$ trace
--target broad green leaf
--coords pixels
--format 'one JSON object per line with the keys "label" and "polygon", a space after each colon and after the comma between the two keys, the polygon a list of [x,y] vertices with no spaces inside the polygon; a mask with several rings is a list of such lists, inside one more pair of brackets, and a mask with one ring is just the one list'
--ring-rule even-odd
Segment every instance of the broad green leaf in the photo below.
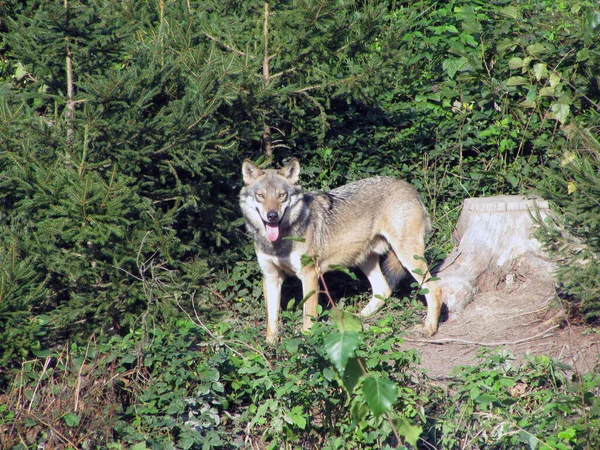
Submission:
{"label": "broad green leaf", "polygon": [[397,396],[397,390],[395,384],[388,379],[385,379],[377,375],[370,375],[365,378],[363,386],[364,397],[372,413],[377,417],[386,412],[390,411],[392,406],[396,402]]}
{"label": "broad green leaf", "polygon": [[79,426],[80,423],[80,419],[78,415],[73,413],[68,413],[62,417],[68,427],[73,428]]}
{"label": "broad green leaf", "polygon": [[308,292],[305,297],[304,296],[301,302],[303,303],[307,301],[316,291],[312,290]]}
{"label": "broad green leaf", "polygon": [[529,80],[527,78],[520,76],[513,76],[506,80],[506,85],[509,86],[518,86],[528,84]]}
{"label": "broad green leaf", "polygon": [[538,447],[539,443],[539,441],[536,436],[532,435],[532,434],[524,430],[520,430],[516,435],[517,438],[519,442],[523,443],[528,445],[530,449],[534,450]]}
{"label": "broad green leaf", "polygon": [[362,422],[369,413],[369,409],[368,405],[364,402],[358,401],[352,403],[351,412],[354,422],[358,423]]}
{"label": "broad green leaf", "polygon": [[298,242],[305,242],[305,238],[297,236],[286,236],[281,239],[283,240],[288,240]]}
{"label": "broad green leaf", "polygon": [[563,167],[573,162],[577,159],[576,153],[572,152],[566,152],[563,156],[563,157],[560,163],[561,167]]}
{"label": "broad green leaf", "polygon": [[313,257],[309,255],[302,255],[301,260],[302,267],[307,267],[314,266],[315,262],[315,261]]}
{"label": "broad green leaf", "polygon": [[555,91],[555,88],[552,86],[546,86],[542,88],[541,88],[539,92],[539,96],[541,97],[548,96],[553,96]]}
{"label": "broad green leaf", "polygon": [[331,316],[332,320],[334,321],[340,332],[362,332],[362,323],[359,318],[355,315],[349,312],[341,310],[336,308],[332,311]]}
{"label": "broad green leaf", "polygon": [[559,85],[560,83],[560,76],[554,72],[551,72],[549,76],[550,84],[553,87],[555,87]]}
{"label": "broad green leaf", "polygon": [[542,79],[546,78],[548,75],[547,65],[543,63],[538,63],[536,64],[535,64],[533,69],[533,73],[537,81],[539,81]]}
{"label": "broad green leaf", "polygon": [[349,395],[351,394],[358,383],[361,377],[365,374],[358,360],[359,359],[355,357],[353,357],[348,360],[343,377],[342,376],[343,385]]}
{"label": "broad green leaf", "polygon": [[590,33],[595,34],[600,28],[600,11],[588,10],[585,15],[585,23],[586,27]]}
{"label": "broad green leaf", "polygon": [[507,50],[511,50],[516,47],[519,43],[519,39],[500,39],[497,44],[496,46],[497,50],[501,53],[506,51]]}
{"label": "broad green leaf", "polygon": [[556,120],[563,124],[565,123],[568,116],[570,112],[570,108],[569,105],[564,104],[557,102],[552,104],[552,117]]}
{"label": "broad green leaf", "polygon": [[412,447],[417,448],[418,439],[422,433],[422,427],[414,424],[405,417],[401,416],[394,421],[396,429],[400,435],[404,437],[406,440]]}
{"label": "broad green leaf", "polygon": [[445,70],[450,78],[453,79],[456,73],[459,69],[459,63],[457,59],[453,58],[449,58],[445,60],[444,59],[442,66],[443,70]]}
{"label": "broad green leaf", "polygon": [[516,7],[512,6],[509,6],[505,7],[499,8],[498,13],[503,16],[506,17],[510,18],[515,19],[515,20],[519,18],[519,12]]}
{"label": "broad green leaf", "polygon": [[532,108],[536,107],[537,103],[537,99],[538,91],[537,93],[537,88],[535,85],[530,87],[525,101],[521,102],[519,105],[524,108]]}
{"label": "broad green leaf", "polygon": [[346,267],[341,265],[329,265],[328,267],[328,271],[339,271],[344,273],[351,277],[353,280],[357,280],[357,278],[356,274]]}
{"label": "broad green leaf", "polygon": [[339,333],[334,333],[326,337],[324,341],[324,347],[327,355],[334,366],[343,377],[343,375],[349,358],[353,356],[355,351],[358,347],[359,343],[359,334],[356,332],[343,332]]}
{"label": "broad green leaf", "polygon": [[559,432],[558,435],[559,438],[565,440],[572,441],[576,438],[577,434],[577,430],[572,427],[570,427],[565,430]]}
{"label": "broad green leaf", "polygon": [[289,418],[294,425],[304,430],[306,426],[307,422],[306,416],[304,413],[302,406],[294,406],[289,413]]}
{"label": "broad green leaf", "polygon": [[17,65],[14,76],[17,81],[19,81],[25,77],[28,73],[24,66],[19,62]]}
{"label": "broad green leaf", "polygon": [[536,44],[532,44],[527,47],[527,51],[530,55],[534,56],[547,52],[547,49],[545,45],[540,43],[534,43]]}
{"label": "broad green leaf", "polygon": [[523,74],[527,73],[530,64],[532,60],[532,58],[531,57],[527,57],[523,59],[522,68],[522,72]]}
{"label": "broad green leaf", "polygon": [[486,405],[491,404],[495,402],[498,402],[498,398],[495,396],[488,394],[483,394],[473,400],[478,404],[482,404]]}
{"label": "broad green leaf", "polygon": [[130,447],[130,450],[147,450],[147,446],[146,446],[145,442],[140,442]]}
{"label": "broad green leaf", "polygon": [[521,69],[523,66],[523,59],[519,57],[514,57],[509,60],[509,68],[512,70]]}
{"label": "broad green leaf", "polygon": [[536,101],[534,100],[525,100],[519,103],[519,105],[520,107],[529,109],[531,108],[535,108],[537,105]]}
{"label": "broad green leaf", "polygon": [[590,53],[588,48],[583,48],[577,52],[577,61],[580,62],[588,60],[590,57]]}

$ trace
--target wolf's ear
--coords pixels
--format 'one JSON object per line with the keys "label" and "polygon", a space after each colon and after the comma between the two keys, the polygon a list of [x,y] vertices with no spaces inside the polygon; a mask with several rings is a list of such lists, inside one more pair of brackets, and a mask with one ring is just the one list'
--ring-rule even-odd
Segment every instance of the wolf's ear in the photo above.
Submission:
{"label": "wolf's ear", "polygon": [[292,158],[283,168],[279,169],[278,173],[283,176],[289,179],[291,183],[297,183],[299,178],[300,168],[300,163],[296,158]]}
{"label": "wolf's ear", "polygon": [[255,181],[257,178],[263,174],[263,171],[260,169],[247,158],[243,163],[242,168],[243,180],[246,185],[248,185]]}

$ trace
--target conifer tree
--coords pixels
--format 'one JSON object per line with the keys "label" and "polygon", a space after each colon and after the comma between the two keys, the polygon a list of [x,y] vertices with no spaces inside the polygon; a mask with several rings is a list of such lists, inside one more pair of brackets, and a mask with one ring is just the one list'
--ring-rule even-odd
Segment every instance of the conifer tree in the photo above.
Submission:
{"label": "conifer tree", "polygon": [[597,321],[600,317],[600,142],[593,128],[581,127],[574,123],[566,129],[573,149],[564,154],[563,158],[546,171],[547,176],[541,185],[543,195],[555,204],[559,215],[540,229],[539,236],[552,256],[557,262],[557,276],[563,296],[568,300],[571,307],[580,311],[588,321]]}
{"label": "conifer tree", "polygon": [[[1,179],[2,255],[7,264],[2,264],[3,276],[12,283],[5,285],[0,313],[4,328],[0,332],[4,354],[9,358],[20,347],[24,352],[70,336],[122,332],[141,326],[140,317],[163,315],[172,309],[167,295],[160,299],[147,283],[158,283],[159,272],[150,270],[161,266],[167,276],[177,269],[196,281],[207,270],[205,261],[225,230],[229,230],[233,207],[215,209],[209,192],[224,187],[217,197],[231,190],[228,147],[218,150],[217,145],[228,144],[211,115],[227,95],[210,70],[200,75],[189,70],[190,60],[203,52],[184,48],[177,54],[174,42],[189,43],[188,10],[175,4],[172,10],[146,2],[114,3],[68,1],[39,4],[15,2],[10,5],[3,45],[16,67],[11,89],[2,99]],[[216,169],[219,173],[216,183],[208,179]]]}
{"label": "conifer tree", "polygon": [[370,55],[370,45],[389,31],[385,5],[355,6],[353,2],[146,2],[86,2],[70,0],[48,3],[8,1],[3,4],[6,32],[2,34],[2,52],[12,64],[12,77],[3,87],[0,150],[0,213],[3,218],[1,243],[3,257],[16,263],[0,268],[13,286],[5,291],[0,313],[6,319],[1,342],[19,342],[23,352],[76,334],[127,332],[140,325],[140,317],[167,314],[170,307],[167,294],[158,299],[147,288],[151,268],[165,268],[162,273],[199,283],[209,267],[227,264],[225,248],[242,236],[235,231],[239,162],[244,157],[276,150],[276,159],[301,151],[311,152],[329,131],[331,107],[373,97],[367,80],[377,80],[384,61],[393,64],[393,59]]}

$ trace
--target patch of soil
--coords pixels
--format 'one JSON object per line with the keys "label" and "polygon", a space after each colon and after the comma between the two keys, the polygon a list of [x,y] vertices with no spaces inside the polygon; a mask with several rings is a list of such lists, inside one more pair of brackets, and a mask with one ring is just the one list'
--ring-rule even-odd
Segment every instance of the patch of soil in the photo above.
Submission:
{"label": "patch of soil", "polygon": [[570,323],[563,312],[551,307],[550,302],[555,295],[545,286],[530,282],[515,288],[507,288],[506,284],[479,294],[462,312],[453,314],[447,321],[440,323],[438,333],[430,339],[420,339],[415,336],[406,337],[402,348],[416,348],[421,354],[421,366],[433,380],[443,381],[451,377],[452,369],[460,365],[475,365],[477,352],[482,347],[502,347],[516,356],[517,360],[521,360],[526,355],[546,355],[572,367],[575,372],[584,373],[598,368],[600,360],[600,334],[588,326]]}

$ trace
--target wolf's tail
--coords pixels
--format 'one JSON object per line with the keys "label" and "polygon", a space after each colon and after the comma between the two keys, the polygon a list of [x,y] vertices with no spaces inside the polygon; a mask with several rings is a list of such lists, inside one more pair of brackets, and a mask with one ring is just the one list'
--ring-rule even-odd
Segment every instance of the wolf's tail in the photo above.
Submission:
{"label": "wolf's tail", "polygon": [[390,287],[393,289],[409,274],[406,269],[402,264],[393,251],[389,251],[383,260],[382,269]]}

